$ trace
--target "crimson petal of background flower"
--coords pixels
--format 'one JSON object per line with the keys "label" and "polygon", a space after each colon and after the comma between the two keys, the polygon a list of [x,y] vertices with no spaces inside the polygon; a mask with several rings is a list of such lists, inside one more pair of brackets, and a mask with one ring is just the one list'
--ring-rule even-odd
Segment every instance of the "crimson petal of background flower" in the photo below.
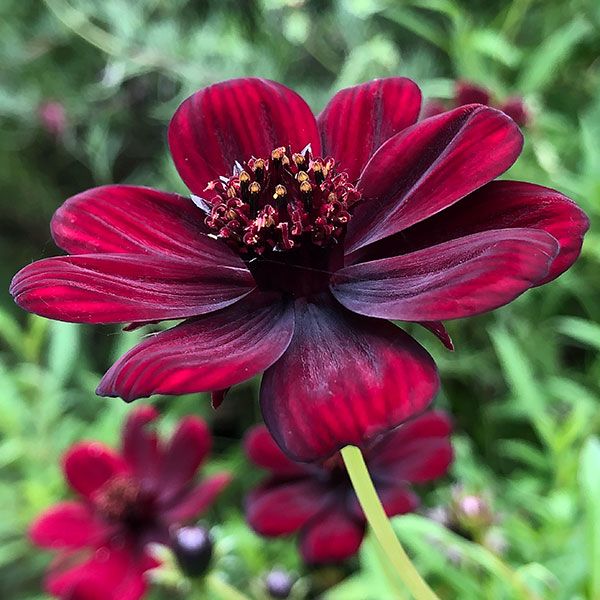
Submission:
{"label": "crimson petal of background flower", "polygon": [[289,345],[294,329],[294,315],[292,307],[284,304],[269,294],[255,294],[221,311],[200,317],[148,338],[119,359],[105,375],[98,386],[97,393],[104,396],[119,396],[128,401],[141,397],[164,393],[173,395],[221,389],[248,379],[267,368],[277,360]]}
{"label": "crimson petal of background flower", "polygon": [[197,92],[182,103],[171,120],[168,133],[169,144],[175,165],[181,177],[192,192],[201,196],[208,182],[221,176],[229,176],[236,161],[241,163],[254,156],[268,158],[275,147],[291,145],[292,151],[299,152],[310,142],[314,155],[321,155],[320,138],[314,116],[309,106],[297,93],[278,83],[264,79],[247,78],[230,80],[212,85]]}
{"label": "crimson petal of background flower", "polygon": [[87,190],[68,199],[56,211],[51,222],[51,231],[56,244],[70,254],[109,253],[142,254],[157,253],[165,256],[185,258],[195,257],[208,262],[243,268],[243,261],[225,245],[209,238],[203,223],[204,215],[189,198],[144,187],[121,185],[108,185]]}
{"label": "crimson petal of background flower", "polygon": [[297,481],[292,481],[283,485],[266,483],[253,490],[246,498],[246,518],[251,527],[261,535],[270,536],[278,536],[291,534],[299,530],[327,504],[333,501],[330,487],[325,484],[321,485],[314,479],[302,479]]}
{"label": "crimson petal of background flower", "polygon": [[159,493],[158,499],[162,502],[167,502],[178,494],[190,482],[210,451],[212,441],[209,429],[205,422],[193,416],[189,416],[181,420],[164,450],[164,454],[158,477]]}
{"label": "crimson petal of background flower", "polygon": [[468,317],[498,308],[511,301],[545,277],[558,250],[557,240],[545,231],[514,228],[478,233],[404,255],[348,266],[337,272],[332,279],[332,292],[341,303],[352,311],[374,317],[412,321],[433,321]]}
{"label": "crimson petal of background flower", "polygon": [[260,394],[261,408],[265,422],[276,441],[291,458],[307,462],[328,456],[345,445],[361,443],[365,438],[394,426],[425,409],[437,391],[439,383],[435,364],[427,352],[412,338],[390,323],[365,318],[329,304],[314,304],[298,300],[296,307],[296,330],[288,350],[263,376]]}
{"label": "crimson petal of background flower", "polygon": [[85,497],[91,500],[95,492],[115,476],[129,472],[128,467],[122,457],[109,448],[98,442],[82,442],[71,447],[64,457],[63,464],[65,475],[71,487]]}
{"label": "crimson petal of background flower", "polygon": [[255,464],[270,471],[279,477],[285,478],[305,475],[306,471],[303,465],[292,460],[286,455],[282,451],[264,426],[256,426],[249,431],[246,436],[244,442],[246,454],[251,461]]}
{"label": "crimson petal of background flower", "polygon": [[113,548],[103,547],[93,554],[89,560],[64,568],[60,560],[52,565],[45,582],[45,587],[50,594],[57,596],[63,596],[67,594],[81,582],[89,579],[97,582],[101,589],[107,592],[106,600],[139,600],[146,591],[147,587],[143,573],[157,563],[148,557],[141,556],[138,561],[125,549],[120,550]]}
{"label": "crimson petal of background flower", "polygon": [[304,560],[309,564],[314,564],[341,561],[355,554],[358,550],[364,536],[365,528],[364,520],[354,519],[350,512],[342,509],[338,506],[334,506],[316,515],[303,529],[300,536],[300,549]]}
{"label": "crimson petal of background flower", "polygon": [[323,155],[335,157],[338,168],[347,172],[351,181],[356,181],[369,159],[385,141],[417,121],[421,104],[421,91],[412,80],[400,77],[384,78],[344,89],[336,93],[318,117],[317,121],[321,135]]}
{"label": "crimson petal of background flower", "polygon": [[133,473],[144,489],[149,490],[155,490],[158,484],[158,473],[163,461],[163,454],[158,437],[155,431],[146,427],[158,417],[158,412],[152,406],[140,406],[130,412],[124,424],[122,439],[122,454]]}
{"label": "crimson petal of background flower", "polygon": [[45,548],[61,548],[78,549],[93,545],[95,540],[100,541],[106,538],[109,528],[106,524],[95,518],[89,507],[80,502],[63,502],[53,506],[47,510],[32,524],[29,533],[32,543]]}
{"label": "crimson petal of background flower", "polygon": [[520,153],[523,141],[522,134],[514,122],[500,111],[479,105],[469,105],[429,118],[406,129],[389,140],[374,154],[362,173],[358,185],[363,194],[363,199],[348,226],[346,253],[351,253],[362,247],[402,230],[440,211],[504,172],[511,166]]}
{"label": "crimson petal of background flower", "polygon": [[188,317],[216,311],[237,301],[254,289],[255,283],[248,269],[213,264],[210,256],[200,259],[186,260],[144,255],[106,254],[93,254],[50,258],[35,262],[22,269],[14,278],[10,290],[16,302],[24,309],[49,318],[73,322],[98,323],[115,323],[162,320]]}
{"label": "crimson petal of background flower", "polygon": [[200,516],[211,506],[216,498],[221,492],[232,480],[231,474],[226,473],[219,473],[212,476],[203,478],[201,482],[192,487],[181,495],[170,500],[169,505],[163,505],[162,510],[163,517],[167,522],[176,523],[181,523]]}

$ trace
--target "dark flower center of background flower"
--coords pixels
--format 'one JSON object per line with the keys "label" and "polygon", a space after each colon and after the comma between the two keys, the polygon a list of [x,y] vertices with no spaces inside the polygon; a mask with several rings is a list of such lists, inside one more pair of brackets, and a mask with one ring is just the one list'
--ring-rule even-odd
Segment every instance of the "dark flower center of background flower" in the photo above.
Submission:
{"label": "dark flower center of background flower", "polygon": [[273,150],[269,158],[252,158],[243,165],[237,165],[233,176],[210,181],[205,191],[212,192],[202,199],[203,207],[207,214],[205,222],[216,238],[225,241],[244,258],[262,289],[287,291],[296,296],[304,296],[326,289],[329,277],[325,274],[341,266],[342,242],[353,208],[362,196],[349,180],[346,172],[336,172],[334,158],[313,157],[309,148],[299,153],[292,153],[291,148],[279,147]]}
{"label": "dark flower center of background flower", "polygon": [[107,520],[120,522],[129,528],[134,529],[142,527],[153,519],[153,500],[143,493],[136,481],[126,476],[117,476],[108,481],[97,493],[94,498],[94,503],[97,511]]}

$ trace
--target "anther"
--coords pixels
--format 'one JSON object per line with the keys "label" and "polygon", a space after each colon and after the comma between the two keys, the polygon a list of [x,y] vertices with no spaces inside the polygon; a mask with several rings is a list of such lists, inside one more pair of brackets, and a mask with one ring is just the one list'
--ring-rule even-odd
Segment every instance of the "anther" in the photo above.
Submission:
{"label": "anther", "polygon": [[249,189],[250,193],[254,195],[256,195],[260,193],[261,189],[261,187],[259,183],[255,181],[250,184]]}
{"label": "anther", "polygon": [[232,186],[231,186],[227,188],[227,194],[228,198],[232,198],[236,197],[237,193],[234,187]]}
{"label": "anther", "polygon": [[323,182],[325,178],[325,174],[323,172],[323,168],[321,164],[317,162],[313,162],[312,167],[316,182],[319,184]]}
{"label": "anther", "polygon": [[285,154],[285,147],[278,147],[273,150],[271,154],[271,157],[273,161],[281,161],[283,157]]}
{"label": "anther", "polygon": [[245,171],[241,171],[238,177],[239,181],[242,186],[247,185],[249,184],[250,180],[250,175]]}
{"label": "anther", "polygon": [[299,188],[302,193],[307,194],[311,192],[312,190],[312,186],[309,181],[304,181],[300,184]]}
{"label": "anther", "polygon": [[292,159],[297,166],[299,167],[305,164],[305,158],[302,154],[298,153],[294,153],[293,155],[292,153]]}
{"label": "anther", "polygon": [[304,171],[299,171],[296,175],[296,177],[297,181],[301,183],[308,180],[309,178],[308,174]]}
{"label": "anther", "polygon": [[275,187],[274,195],[273,193],[273,199],[277,200],[279,199],[283,199],[286,195],[287,192],[285,187],[284,186],[280,184]]}

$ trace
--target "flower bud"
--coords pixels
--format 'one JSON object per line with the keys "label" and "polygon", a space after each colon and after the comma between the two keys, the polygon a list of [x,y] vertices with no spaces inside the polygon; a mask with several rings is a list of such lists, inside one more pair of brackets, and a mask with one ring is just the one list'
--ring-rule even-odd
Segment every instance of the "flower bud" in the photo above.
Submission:
{"label": "flower bud", "polygon": [[288,598],[294,583],[292,577],[285,571],[281,569],[272,569],[267,575],[265,579],[266,589],[269,596],[271,598],[279,600],[284,600]]}
{"label": "flower bud", "polygon": [[183,573],[189,577],[199,577],[205,573],[211,560],[213,551],[213,542],[211,534],[206,528],[198,526],[186,526],[175,530],[172,534],[171,547],[174,553],[178,563]]}

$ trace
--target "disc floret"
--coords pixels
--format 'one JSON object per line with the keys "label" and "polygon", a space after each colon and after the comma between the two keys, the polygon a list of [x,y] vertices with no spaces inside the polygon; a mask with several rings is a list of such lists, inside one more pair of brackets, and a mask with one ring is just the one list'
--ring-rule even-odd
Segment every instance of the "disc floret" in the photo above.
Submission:
{"label": "disc floret", "polygon": [[349,180],[346,172],[336,172],[334,158],[313,157],[309,147],[300,153],[292,153],[290,148],[278,147],[273,150],[269,158],[252,158],[243,165],[237,165],[232,176],[211,181],[206,188],[208,198],[203,199],[207,214],[205,222],[216,238],[225,240],[243,255],[262,255],[271,251],[279,252],[295,249],[308,243],[323,247],[338,243],[343,237],[354,206],[360,199],[360,193]]}

